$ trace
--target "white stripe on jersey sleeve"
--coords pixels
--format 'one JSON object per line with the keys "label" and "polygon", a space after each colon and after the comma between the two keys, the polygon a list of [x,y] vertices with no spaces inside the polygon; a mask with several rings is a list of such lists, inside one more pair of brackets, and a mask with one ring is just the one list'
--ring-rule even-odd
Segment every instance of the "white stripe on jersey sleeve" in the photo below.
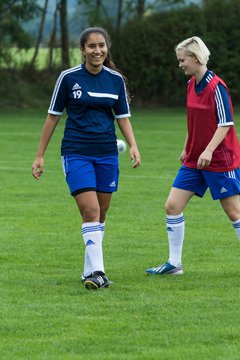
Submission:
{"label": "white stripe on jersey sleeve", "polygon": [[116,115],[115,116],[116,119],[126,118],[131,117],[131,115],[129,112],[128,114]]}
{"label": "white stripe on jersey sleeve", "polygon": [[55,115],[61,115],[64,113],[62,112],[58,112],[50,110],[48,110],[48,114]]}
{"label": "white stripe on jersey sleeve", "polygon": [[[61,73],[58,78],[55,85],[51,100],[50,105],[48,111],[48,113],[54,114],[54,111],[51,109],[53,109],[55,105],[56,99],[59,89],[60,86],[63,79],[65,75],[79,70],[82,69],[82,65],[78,65],[74,67],[69,69],[62,72]],[[60,113],[56,113],[56,115],[60,115]],[[61,115],[63,113],[62,111]]]}
{"label": "white stripe on jersey sleeve", "polygon": [[127,95],[127,91],[125,82],[123,77],[119,72],[109,68],[105,66],[102,67],[107,71],[108,71],[113,74],[122,78],[123,84],[124,84],[125,98],[128,110],[129,115],[130,113],[130,109],[128,100]]}
{"label": "white stripe on jersey sleeve", "polygon": [[206,77],[206,80],[208,83],[212,80],[213,76],[211,73],[207,75],[209,76]]}
{"label": "white stripe on jersey sleeve", "polygon": [[125,98],[127,106],[127,111],[128,109],[129,116],[131,116],[129,102],[127,96],[127,91],[125,83],[125,82],[123,79],[124,84]]}
{"label": "white stripe on jersey sleeve", "polygon": [[227,118],[226,113],[222,96],[221,92],[218,86],[217,86],[215,90],[215,98],[216,106],[218,121],[218,126],[229,126],[234,125],[234,122],[232,121],[227,121]]}
{"label": "white stripe on jersey sleeve", "polygon": [[117,71],[105,66],[103,66],[104,70],[108,71],[109,72],[122,78],[124,77]]}
{"label": "white stripe on jersey sleeve", "polygon": [[217,111],[218,117],[218,123],[221,124],[226,123],[226,118],[225,109],[224,107],[222,98],[221,93],[218,86],[217,85],[215,92],[215,99]]}

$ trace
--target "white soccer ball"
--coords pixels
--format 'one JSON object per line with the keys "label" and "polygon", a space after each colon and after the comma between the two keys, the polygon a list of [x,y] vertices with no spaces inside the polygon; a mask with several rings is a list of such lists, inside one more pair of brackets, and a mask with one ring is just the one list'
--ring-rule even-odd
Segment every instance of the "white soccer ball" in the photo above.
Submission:
{"label": "white soccer ball", "polygon": [[117,139],[117,145],[119,154],[120,153],[124,153],[126,151],[127,147],[126,142],[125,144],[124,140],[120,139]]}

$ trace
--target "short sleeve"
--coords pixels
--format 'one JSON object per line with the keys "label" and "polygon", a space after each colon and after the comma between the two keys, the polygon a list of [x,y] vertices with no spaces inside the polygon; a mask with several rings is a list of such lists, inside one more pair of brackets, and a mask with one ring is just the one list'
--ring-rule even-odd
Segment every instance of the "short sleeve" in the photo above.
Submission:
{"label": "short sleeve", "polygon": [[50,104],[48,111],[49,114],[58,115],[62,115],[67,103],[68,97],[68,88],[66,78],[62,72],[56,82],[53,92]]}
{"label": "short sleeve", "polygon": [[217,115],[218,126],[227,126],[234,125],[232,111],[231,113],[231,108],[228,90],[226,88],[223,84],[219,83],[216,88],[215,93],[215,99]]}
{"label": "short sleeve", "polygon": [[117,101],[115,105],[114,106],[115,117],[117,118],[121,118],[130,117],[131,115],[128,101],[126,87],[124,81],[122,77],[120,77],[121,82],[120,83],[119,96]]}

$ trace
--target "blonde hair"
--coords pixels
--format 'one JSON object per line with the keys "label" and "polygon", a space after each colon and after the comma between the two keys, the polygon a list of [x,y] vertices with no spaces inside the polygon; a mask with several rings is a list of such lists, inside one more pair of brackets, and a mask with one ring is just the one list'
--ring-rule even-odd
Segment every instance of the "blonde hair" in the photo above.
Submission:
{"label": "blonde hair", "polygon": [[205,65],[206,65],[209,59],[210,53],[209,49],[207,47],[203,41],[198,37],[196,36],[192,36],[194,37],[188,38],[177,45],[175,49],[176,52],[181,49],[185,51],[186,55],[191,56],[196,56],[196,57],[200,64]]}

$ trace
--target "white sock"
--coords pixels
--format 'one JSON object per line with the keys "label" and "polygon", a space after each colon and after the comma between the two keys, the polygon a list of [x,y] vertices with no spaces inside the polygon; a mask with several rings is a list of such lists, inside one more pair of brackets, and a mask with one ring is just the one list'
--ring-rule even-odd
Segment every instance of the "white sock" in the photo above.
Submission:
{"label": "white sock", "polygon": [[[84,268],[84,275],[85,277],[91,275],[93,271],[92,268],[90,260],[88,254],[88,253],[85,249],[85,253]],[[101,223],[100,224],[100,225],[102,233],[102,240],[103,240],[105,229],[105,222]]]}
{"label": "white sock", "polygon": [[183,213],[178,214],[180,215],[167,215],[166,218],[166,223],[168,235],[169,245],[169,261],[172,265],[176,266],[182,263],[182,250],[184,238],[184,232],[185,224],[184,220]]}
{"label": "white sock", "polygon": [[105,226],[105,220],[102,224],[101,222],[100,225],[102,233],[102,240],[104,238]]}
{"label": "white sock", "polygon": [[85,253],[84,266],[84,270],[83,274],[85,278],[86,277],[92,274],[93,270],[92,272],[92,268],[90,260],[87,252],[85,248]]}
{"label": "white sock", "polygon": [[101,228],[99,222],[89,222],[82,224],[82,233],[85,245],[86,246],[85,251],[84,276],[87,276],[96,271],[100,271],[104,272],[103,256],[102,247],[102,233]]}
{"label": "white sock", "polygon": [[239,220],[232,222],[233,228],[234,228],[238,238],[240,241],[240,218]]}

